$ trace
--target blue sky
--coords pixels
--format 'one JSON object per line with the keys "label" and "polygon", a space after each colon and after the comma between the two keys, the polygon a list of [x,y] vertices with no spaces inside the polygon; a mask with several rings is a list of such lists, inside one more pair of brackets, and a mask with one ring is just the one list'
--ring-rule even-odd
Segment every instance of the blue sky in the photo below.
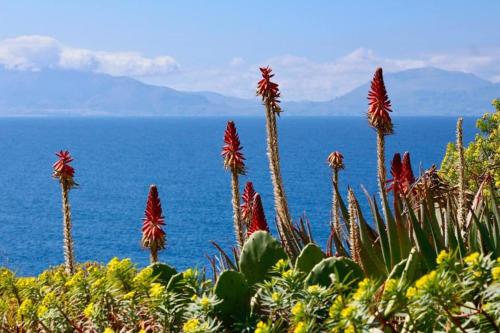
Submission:
{"label": "blue sky", "polygon": [[389,72],[427,66],[471,72],[491,81],[500,82],[500,1],[304,1],[58,1],[0,1],[0,65],[19,70],[37,70],[49,67],[83,70],[130,76],[146,82],[187,90],[209,90],[240,97],[252,97],[258,65],[272,65],[283,88],[284,98],[293,99],[326,100],[344,93],[369,79],[375,67],[381,65]]}

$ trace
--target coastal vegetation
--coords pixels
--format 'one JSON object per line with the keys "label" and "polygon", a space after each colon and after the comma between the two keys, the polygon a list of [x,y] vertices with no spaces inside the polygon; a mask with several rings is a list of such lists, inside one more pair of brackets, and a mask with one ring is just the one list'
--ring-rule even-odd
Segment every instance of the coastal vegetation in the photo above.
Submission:
{"label": "coastal vegetation", "polygon": [[[332,196],[331,216],[328,241],[324,247],[314,242],[309,223],[291,216],[281,172],[278,138],[278,124],[281,111],[279,86],[270,67],[260,69],[262,77],[257,86],[257,95],[261,97],[266,118],[267,154],[273,191],[277,235],[272,235],[264,211],[261,197],[251,182],[246,182],[241,197],[239,176],[247,173],[242,145],[234,122],[229,121],[224,134],[222,152],[223,166],[230,172],[235,246],[228,252],[214,242],[218,254],[209,258],[208,268],[192,268],[182,271],[159,261],[158,252],[166,247],[166,226],[157,186],[151,185],[142,222],[142,246],[150,251],[150,266],[140,268],[129,259],[114,258],[108,263],[74,263],[69,190],[76,186],[71,154],[67,151],[58,152],[53,175],[61,184],[63,207],[64,265],[47,269],[38,276],[22,277],[6,268],[0,268],[0,330],[4,332],[178,332],[191,333],[214,332],[296,333],[317,332],[499,332],[500,328],[500,142],[499,137],[500,101],[493,101],[495,111],[478,120],[477,126],[480,132],[468,146],[464,148],[461,118],[457,123],[456,143],[449,145],[439,171],[435,165],[417,174],[413,172],[409,152],[393,154],[388,173],[386,167],[385,136],[395,134],[391,116],[392,108],[380,68],[375,71],[368,97],[368,125],[377,132],[377,151],[367,158],[377,159],[378,194],[372,195],[362,188],[361,194],[351,186],[347,190],[347,198],[342,198],[340,172],[348,163],[332,142],[332,152],[326,159],[331,170]],[[361,210],[360,200],[367,200],[369,211]]]}

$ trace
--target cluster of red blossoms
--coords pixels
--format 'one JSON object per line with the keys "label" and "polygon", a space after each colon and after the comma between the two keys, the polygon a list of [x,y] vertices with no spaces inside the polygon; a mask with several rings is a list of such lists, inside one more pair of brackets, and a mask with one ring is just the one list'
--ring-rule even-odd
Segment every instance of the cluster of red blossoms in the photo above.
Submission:
{"label": "cluster of red blossoms", "polygon": [[157,188],[155,185],[151,185],[147,201],[145,212],[145,216],[143,220],[142,233],[143,233],[142,240],[143,247],[158,249],[163,249],[165,246],[165,233],[162,228],[165,224]]}
{"label": "cluster of red blossoms", "polygon": [[388,186],[387,189],[388,192],[393,191],[396,196],[401,194],[405,195],[409,193],[411,187],[415,180],[411,165],[410,156],[409,152],[405,152],[402,161],[399,153],[395,154],[391,163],[391,174],[393,178],[387,181]]}
{"label": "cluster of red blossoms", "polygon": [[243,204],[241,205],[242,217],[247,223],[247,236],[249,236],[256,231],[261,230],[269,232],[269,228],[267,222],[264,211],[260,195],[259,193],[255,192],[252,182],[247,182],[243,193],[242,198]]}
{"label": "cluster of red blossoms", "polygon": [[59,179],[61,183],[70,188],[77,185],[74,181],[73,177],[74,177],[75,170],[70,164],[73,160],[72,156],[70,155],[69,151],[62,151],[62,150],[55,154],[59,158],[53,165],[53,177]]}
{"label": "cluster of red blossoms", "polygon": [[235,125],[233,121],[228,121],[226,129],[224,135],[224,141],[225,145],[223,146],[221,155],[223,156],[224,160],[224,167],[244,176],[245,172],[244,156],[242,152],[242,148],[239,137]]}
{"label": "cluster of red blossoms", "polygon": [[376,129],[381,130],[384,135],[393,134],[393,127],[389,112],[392,112],[391,107],[391,103],[388,97],[383,78],[382,68],[377,68],[377,69],[371,82],[371,88],[368,94],[369,106],[368,115],[368,119],[371,126]]}
{"label": "cluster of red blossoms", "polygon": [[253,184],[252,182],[247,182],[244,189],[242,196],[241,215],[243,220],[249,225],[251,221],[252,212],[253,206],[253,201],[256,193],[254,189]]}
{"label": "cluster of red blossoms", "polygon": [[263,102],[270,107],[273,112],[279,115],[282,110],[279,104],[280,102],[279,97],[280,99],[279,85],[276,83],[271,81],[271,78],[275,75],[270,73],[273,71],[270,67],[261,67],[260,69],[262,76],[262,80],[258,81],[257,88],[257,95],[262,97]]}

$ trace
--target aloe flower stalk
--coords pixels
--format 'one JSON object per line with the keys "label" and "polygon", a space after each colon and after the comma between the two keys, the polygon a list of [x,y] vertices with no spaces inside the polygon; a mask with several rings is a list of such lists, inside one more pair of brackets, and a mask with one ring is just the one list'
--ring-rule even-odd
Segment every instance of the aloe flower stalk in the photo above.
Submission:
{"label": "aloe flower stalk", "polygon": [[252,218],[249,227],[247,231],[247,236],[249,236],[256,231],[261,230],[269,232],[269,228],[267,222],[262,204],[260,194],[255,193],[252,202],[253,202],[252,209]]}
{"label": "aloe flower stalk", "polygon": [[252,211],[254,199],[256,193],[254,189],[253,184],[252,182],[247,182],[244,189],[242,196],[241,212],[241,216],[244,222],[247,227],[249,226],[251,221],[252,221]]}
{"label": "aloe flower stalk", "polygon": [[360,265],[362,265],[361,260],[361,247],[359,230],[357,222],[358,216],[356,199],[354,193],[350,187],[348,190],[348,200],[349,222],[349,242],[351,255],[351,259]]}
{"label": "aloe flower stalk", "polygon": [[[380,195],[382,196],[385,189],[386,180],[385,157],[385,136],[388,135],[393,134],[393,127],[389,112],[392,112],[391,107],[391,103],[388,97],[383,78],[383,69],[378,67],[371,82],[371,87],[368,96],[369,103],[368,114],[368,120],[371,127],[375,129],[377,134],[377,156],[378,180]],[[387,219],[387,214],[384,207],[384,211]]]}
{"label": "aloe flower stalk", "polygon": [[221,154],[224,160],[224,168],[231,171],[232,204],[233,208],[233,222],[237,241],[239,248],[242,248],[245,240],[241,215],[239,195],[239,175],[244,175],[246,171],[244,161],[245,160],[236,127],[233,121],[228,121],[224,136],[224,141],[225,145],[223,146]]}
{"label": "aloe flower stalk", "polygon": [[158,254],[159,250],[164,249],[166,241],[165,233],[162,228],[165,225],[164,218],[162,211],[161,203],[156,185],[151,185],[150,188],[146,205],[145,216],[143,219],[142,234],[142,244],[145,248],[149,248],[151,256],[150,255],[151,263],[158,262]]}
{"label": "aloe flower stalk", "polygon": [[288,255],[293,258],[298,254],[298,250],[294,236],[291,216],[289,212],[288,205],[283,184],[280,165],[276,116],[280,114],[282,110],[279,104],[280,93],[278,84],[271,81],[274,76],[270,67],[260,68],[262,78],[257,85],[257,95],[262,97],[262,100],[265,107],[266,115],[267,149],[267,153],[269,161],[270,172],[274,190],[275,208],[277,216],[277,227],[285,249]]}
{"label": "aloe flower stalk", "polygon": [[458,224],[463,233],[465,234],[464,230],[465,224],[465,167],[465,163],[463,143],[463,130],[462,128],[463,118],[459,118],[457,122],[456,129],[456,147],[458,154],[457,164],[458,174],[458,199],[457,216]]}
{"label": "aloe flower stalk", "polygon": [[332,180],[333,184],[332,195],[332,217],[331,228],[333,228],[337,234],[340,240],[341,238],[341,228],[339,218],[339,198],[337,198],[335,187],[338,187],[338,174],[340,170],[344,169],[343,156],[340,152],[336,151],[329,154],[327,161],[329,165],[332,170]]}
{"label": "aloe flower stalk", "polygon": [[74,260],[73,241],[71,231],[72,227],[71,218],[71,208],[69,202],[69,191],[78,185],[74,180],[74,176],[75,170],[70,164],[73,160],[69,152],[70,151],[61,151],[55,154],[59,158],[53,165],[53,177],[58,179],[61,185],[62,197],[63,225],[65,269],[68,274],[73,274],[74,272],[75,258]]}

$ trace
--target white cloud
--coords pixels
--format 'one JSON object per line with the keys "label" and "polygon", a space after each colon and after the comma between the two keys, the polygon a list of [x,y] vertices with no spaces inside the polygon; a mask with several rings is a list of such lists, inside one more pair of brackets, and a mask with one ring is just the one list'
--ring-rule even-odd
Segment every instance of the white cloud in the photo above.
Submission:
{"label": "white cloud", "polygon": [[234,96],[250,98],[254,97],[255,85],[258,79],[258,66],[271,66],[276,74],[275,80],[280,84],[283,100],[314,100],[319,101],[328,100],[346,93],[371,79],[374,71],[378,66],[383,67],[385,72],[396,72],[409,69],[431,66],[449,70],[454,70],[472,73],[494,82],[500,82],[500,49],[493,49],[478,51],[473,54],[463,53],[422,55],[417,57],[401,58],[390,58],[379,56],[374,50],[359,48],[344,56],[325,62],[317,62],[306,58],[288,55],[269,58],[258,64],[232,60],[224,67],[200,70],[183,71],[165,78],[158,78],[154,83],[159,83],[183,90],[208,90]]}
{"label": "white cloud", "polygon": [[482,49],[466,52],[445,53],[393,58],[380,56],[374,50],[359,48],[339,58],[321,62],[302,57],[287,55],[278,56],[265,59],[259,63],[251,63],[241,57],[233,57],[225,66],[197,69],[181,68],[174,58],[169,56],[147,57],[135,52],[109,52],[69,47],[53,38],[44,36],[22,36],[0,41],[0,64],[12,69],[27,70],[39,70],[45,68],[59,68],[80,70],[135,77],[146,82],[168,86],[179,90],[196,91],[213,91],[232,96],[254,98],[255,86],[259,76],[258,66],[270,65],[276,74],[276,81],[280,84],[283,100],[328,100],[346,93],[371,79],[374,69],[379,66],[383,67],[385,72],[395,72],[408,69],[429,66],[472,73],[494,82],[500,82],[500,48]]}
{"label": "white cloud", "polygon": [[45,68],[58,68],[97,72],[115,75],[121,75],[139,77],[162,75],[178,70],[179,66],[173,57],[167,56],[161,56],[149,58],[135,52],[107,52],[69,47],[50,37],[42,36],[21,36],[0,41],[0,64],[10,69],[29,70],[39,70]]}

